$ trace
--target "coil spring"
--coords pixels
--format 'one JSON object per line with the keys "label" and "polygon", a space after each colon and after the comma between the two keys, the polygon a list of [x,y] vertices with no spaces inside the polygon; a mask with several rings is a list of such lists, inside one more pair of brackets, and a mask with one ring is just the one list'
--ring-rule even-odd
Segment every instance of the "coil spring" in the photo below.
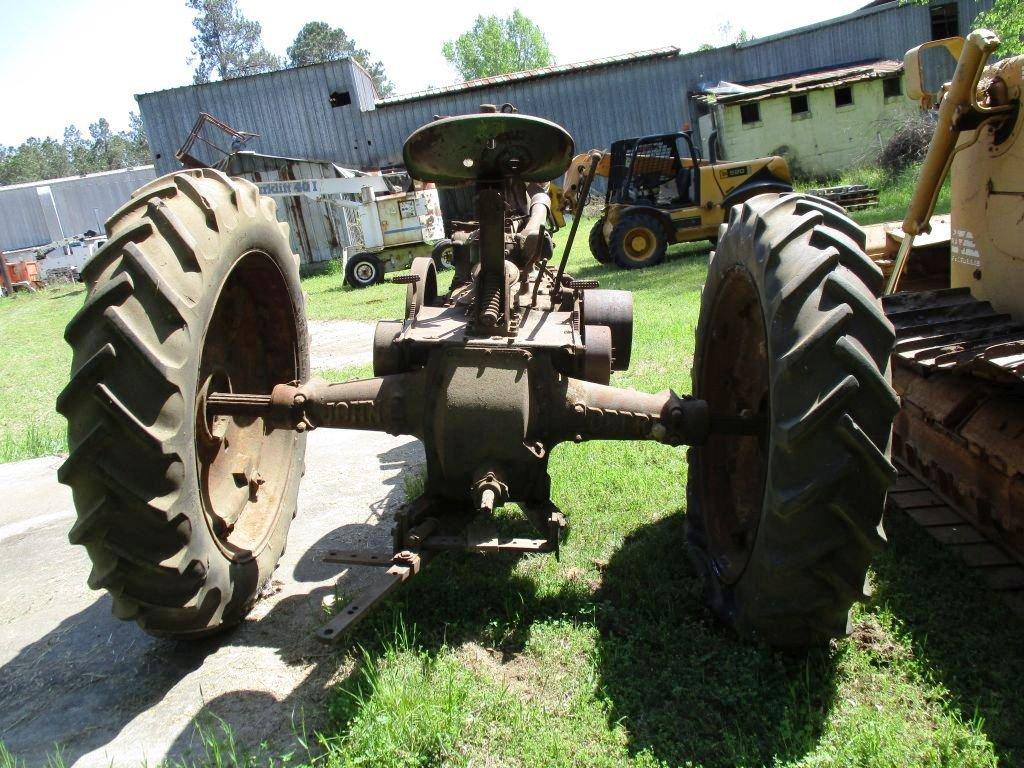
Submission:
{"label": "coil spring", "polygon": [[501,309],[501,284],[499,280],[495,280],[491,278],[486,283],[483,288],[481,305],[482,309],[480,317],[483,324],[490,326],[496,325]]}

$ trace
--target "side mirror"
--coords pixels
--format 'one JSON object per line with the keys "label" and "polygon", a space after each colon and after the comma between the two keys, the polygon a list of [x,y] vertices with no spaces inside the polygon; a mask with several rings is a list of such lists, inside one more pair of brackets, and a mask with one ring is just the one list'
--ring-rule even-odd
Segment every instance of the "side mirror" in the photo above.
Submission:
{"label": "side mirror", "polygon": [[[941,88],[950,79],[956,64],[959,60],[965,44],[964,37],[953,37],[927,42],[908,51],[904,58],[906,97],[918,102],[927,101],[934,103]],[[949,72],[949,76],[935,75],[944,70]]]}

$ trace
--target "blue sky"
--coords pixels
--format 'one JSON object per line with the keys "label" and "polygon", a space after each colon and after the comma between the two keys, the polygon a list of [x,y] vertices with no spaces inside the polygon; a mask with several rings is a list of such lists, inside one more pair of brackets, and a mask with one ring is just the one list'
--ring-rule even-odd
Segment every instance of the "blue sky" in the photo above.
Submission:
{"label": "blue sky", "polygon": [[[621,6],[530,0],[513,3],[488,0],[443,0],[434,4],[393,0],[389,3],[328,0],[238,0],[244,13],[262,24],[266,46],[282,55],[306,20],[323,20],[342,28],[383,62],[400,93],[458,80],[441,55],[441,43],[468,29],[477,14],[508,14],[516,6],[543,28],[557,61],[567,63],[670,44],[690,51],[705,42],[723,43],[719,29],[724,22],[762,36],[846,13],[865,4],[866,0],[829,0],[812,4],[802,0],[681,0],[647,5],[631,20]],[[0,122],[0,144],[17,144],[30,136],[62,136],[65,125],[75,122],[84,133],[89,123],[104,115],[116,129],[127,128],[129,111],[136,110],[134,94],[191,83],[191,68],[186,62],[190,49],[192,14],[182,0],[0,0],[0,75],[5,103]]]}

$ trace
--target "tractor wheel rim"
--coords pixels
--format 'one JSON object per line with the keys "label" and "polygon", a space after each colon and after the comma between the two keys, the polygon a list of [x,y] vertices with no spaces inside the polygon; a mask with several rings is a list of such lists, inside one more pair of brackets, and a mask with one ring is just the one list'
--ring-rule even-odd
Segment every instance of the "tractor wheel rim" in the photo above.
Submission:
{"label": "tractor wheel rim", "polygon": [[440,257],[440,261],[443,268],[450,269],[454,267],[453,248],[449,247],[443,250]]}
{"label": "tractor wheel rim", "polygon": [[628,231],[624,239],[625,251],[628,258],[635,261],[643,261],[649,258],[654,252],[656,245],[656,239],[651,231],[642,227],[637,227]]}
{"label": "tractor wheel rim", "polygon": [[367,262],[362,262],[357,264],[353,272],[360,283],[368,283],[372,281],[376,273],[376,270],[373,265]]}
{"label": "tractor wheel rim", "polygon": [[[751,276],[745,269],[737,268],[729,272],[720,285],[712,307],[708,328],[713,329],[714,341],[708,338],[698,381],[700,396],[709,398],[713,412],[730,414],[748,411],[769,415],[770,402],[766,328],[758,292]],[[757,539],[764,503],[764,491],[767,472],[768,447],[765,436],[711,435],[702,451],[705,464],[698,490],[700,507],[707,511],[707,532],[709,548],[715,569],[724,582],[734,584],[743,574]],[[732,382],[729,387],[722,387],[722,381]]]}
{"label": "tractor wheel rim", "polygon": [[205,408],[208,393],[239,391],[269,394],[275,383],[296,380],[300,374],[297,363],[297,330],[286,283],[276,263],[263,252],[249,252],[236,263],[220,291],[203,344],[196,401],[196,461],[201,505],[212,536],[225,556],[236,561],[245,561],[262,551],[276,525],[281,506],[279,501],[288,483],[296,436],[289,430],[267,430],[261,418],[219,415],[210,417]]}

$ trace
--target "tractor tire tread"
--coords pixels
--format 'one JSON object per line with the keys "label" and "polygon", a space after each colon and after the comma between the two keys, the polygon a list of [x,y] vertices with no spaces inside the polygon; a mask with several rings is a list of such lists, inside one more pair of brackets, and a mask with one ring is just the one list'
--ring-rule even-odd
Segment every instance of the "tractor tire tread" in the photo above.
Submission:
{"label": "tractor tire tread", "polygon": [[[214,558],[196,488],[188,486],[193,414],[189,410],[195,392],[202,328],[198,310],[204,302],[212,307],[213,294],[231,266],[218,258],[220,238],[260,220],[262,238],[281,238],[273,206],[261,202],[253,184],[207,169],[167,175],[140,188],[107,222],[108,241],[81,270],[87,290],[85,303],[69,323],[64,336],[73,349],[72,377],[58,398],[58,410],[68,418],[69,455],[58,472],[60,482],[70,485],[78,512],[68,540],[85,547],[93,563],[88,586],[110,591],[115,616],[136,621],[149,632],[163,636],[192,637],[219,631],[241,621],[263,584],[247,587],[248,594],[231,595],[232,581],[207,579]],[[276,244],[288,252],[286,280],[298,285],[298,266],[288,246]],[[299,348],[306,354],[305,325],[299,323]],[[293,517],[295,497],[285,500],[288,521]]]}
{"label": "tractor tire tread", "polygon": [[609,263],[613,260],[607,242],[604,237],[603,230],[605,220],[602,215],[594,224],[590,230],[588,242],[590,252],[597,262],[604,264]]}
{"label": "tractor tire tread", "polygon": [[712,610],[742,633],[779,647],[798,648],[821,643],[846,632],[851,603],[863,597],[862,584],[871,559],[885,542],[880,524],[885,495],[896,474],[888,457],[892,418],[899,404],[889,379],[889,356],[895,336],[878,300],[881,285],[862,249],[858,226],[831,205],[796,193],[757,196],[733,210],[712,262],[703,298],[694,368],[695,396],[708,396],[696,390],[704,347],[708,342],[705,313],[726,270],[747,269],[760,292],[768,344],[771,427],[761,521],[746,567],[731,585],[719,578],[708,536],[708,517],[716,511],[702,508],[696,479],[702,471],[700,448],[691,449],[688,491],[687,536],[694,562],[703,574]]}

